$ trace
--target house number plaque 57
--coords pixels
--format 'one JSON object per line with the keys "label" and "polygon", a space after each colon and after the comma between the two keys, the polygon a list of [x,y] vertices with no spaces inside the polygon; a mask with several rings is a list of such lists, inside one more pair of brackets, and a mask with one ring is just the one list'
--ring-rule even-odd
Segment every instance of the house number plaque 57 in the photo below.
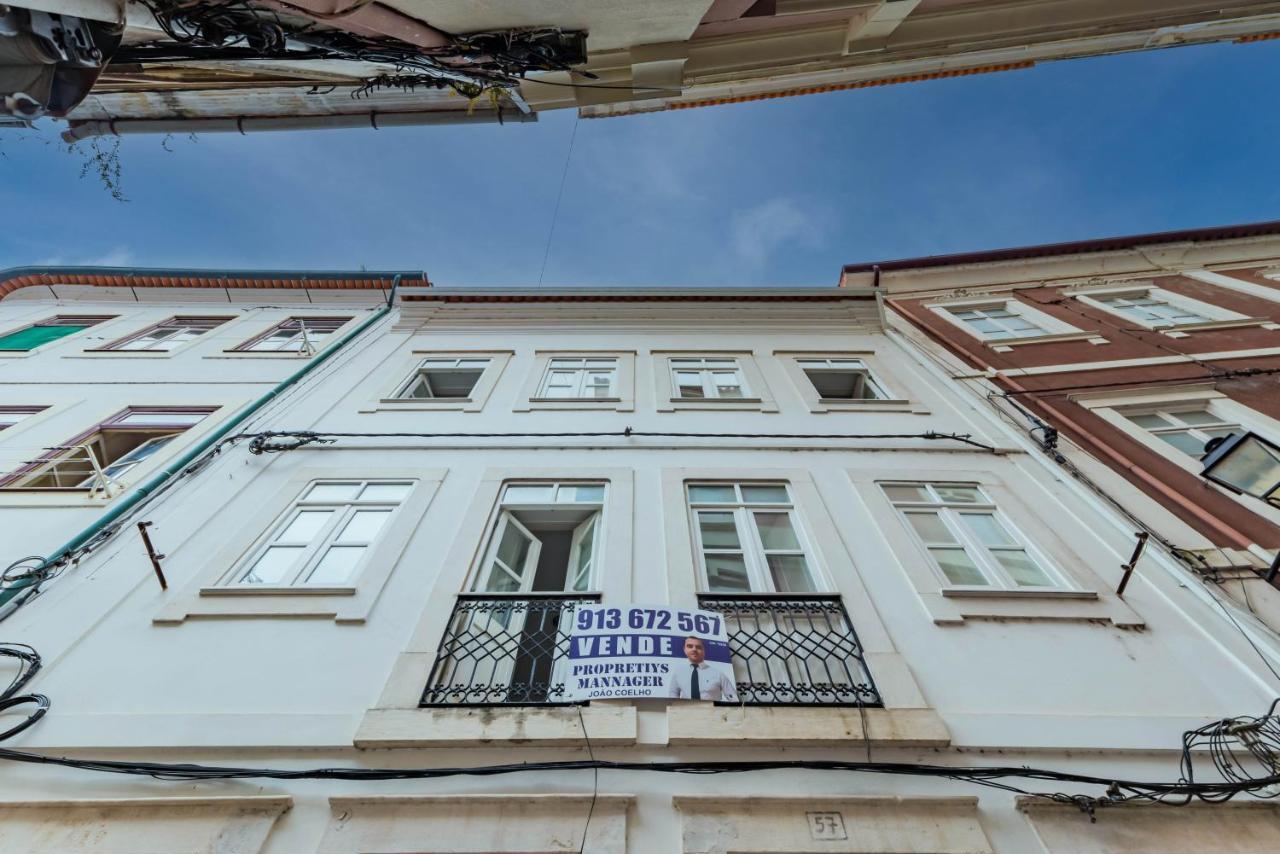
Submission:
{"label": "house number plaque 57", "polygon": [[806,812],[811,838],[815,840],[844,840],[848,838],[841,812]]}

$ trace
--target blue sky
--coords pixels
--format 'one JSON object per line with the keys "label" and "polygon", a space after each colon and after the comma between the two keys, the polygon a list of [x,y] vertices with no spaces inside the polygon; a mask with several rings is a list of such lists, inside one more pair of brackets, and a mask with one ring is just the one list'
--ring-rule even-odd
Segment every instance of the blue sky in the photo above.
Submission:
{"label": "blue sky", "polygon": [[[579,122],[544,279],[547,285],[833,284],[843,263],[1280,218],[1280,110],[1280,42],[1205,46],[1046,64],[1034,69],[740,105]],[[442,285],[537,285],[575,116],[560,110],[534,124],[464,127],[176,137],[126,137],[121,144],[125,203],[114,201],[52,134],[0,137],[0,266],[51,263],[221,267],[421,269]]]}

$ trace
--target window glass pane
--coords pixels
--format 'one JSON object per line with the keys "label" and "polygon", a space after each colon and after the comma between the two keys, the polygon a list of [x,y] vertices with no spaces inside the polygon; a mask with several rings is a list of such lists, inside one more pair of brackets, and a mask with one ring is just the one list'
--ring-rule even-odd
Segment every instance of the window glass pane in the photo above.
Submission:
{"label": "window glass pane", "polygon": [[783,550],[800,550],[800,544],[790,521],[789,514],[785,513],[766,513],[756,512],[754,516],[763,547],[766,551]]}
{"label": "window glass pane", "polygon": [[388,510],[357,510],[337,538],[336,542],[345,544],[356,543],[367,543],[373,540],[391,515],[392,511]]}
{"label": "window glass pane", "polygon": [[812,592],[814,588],[807,569],[805,558],[801,555],[768,555],[767,560],[775,588],[780,593]]}
{"label": "window glass pane", "polygon": [[299,547],[287,547],[273,546],[264,551],[247,573],[239,579],[239,583],[252,584],[278,584],[283,582],[290,574],[299,557],[303,554],[304,549]]}
{"label": "window glass pane", "polygon": [[278,542],[301,543],[311,542],[333,515],[334,510],[303,510],[280,532],[276,539]]}
{"label": "window glass pane", "polygon": [[749,592],[751,588],[746,569],[745,561],[742,555],[716,554],[708,554],[704,556],[707,574],[708,589],[713,592]]}
{"label": "window glass pane", "polygon": [[928,502],[933,501],[928,493],[923,487],[915,485],[893,484],[884,484],[882,488],[891,501],[914,502]]}
{"label": "window glass pane", "polygon": [[1203,456],[1206,442],[1188,432],[1172,432],[1155,434],[1159,438],[1184,453],[1197,458]]}
{"label": "window glass pane", "polygon": [[554,486],[550,484],[517,484],[507,486],[504,495],[504,502],[513,504],[528,503],[552,503],[554,499]]}
{"label": "window glass pane", "polygon": [[942,501],[952,503],[976,503],[986,501],[977,488],[973,487],[935,484],[934,489]]}
{"label": "window glass pane", "polygon": [[359,497],[361,501],[373,501],[400,502],[408,496],[412,489],[412,483],[373,483],[366,486],[361,492]]}
{"label": "window glass pane", "polygon": [[743,501],[747,503],[790,503],[786,487],[782,485],[742,485]]}
{"label": "window glass pane", "polygon": [[517,592],[520,586],[519,580],[499,566],[494,565],[486,584],[486,592],[503,593]]}
{"label": "window glass pane", "polygon": [[347,501],[355,499],[360,483],[319,483],[312,486],[303,500],[310,501]]}
{"label": "window glass pane", "polygon": [[590,368],[599,368],[612,369],[616,367],[616,359],[589,359],[584,362],[585,367]]}
{"label": "window glass pane", "polygon": [[696,503],[732,503],[736,501],[735,492],[733,486],[725,484],[691,484],[688,488],[690,501]]}
{"label": "window glass pane", "polygon": [[604,484],[582,484],[559,487],[559,500],[580,503],[599,503],[603,501],[604,495]]}
{"label": "window glass pane", "polygon": [[905,514],[910,523],[925,543],[955,543],[956,539],[936,513],[921,513],[913,512]]}
{"label": "window glass pane", "polygon": [[460,359],[456,362],[459,369],[482,370],[488,365],[489,359]]}
{"label": "window glass pane", "polygon": [[997,521],[992,514],[979,514],[965,513],[960,516],[982,544],[989,546],[1016,545],[1016,543]]}
{"label": "window glass pane", "polygon": [[701,374],[694,372],[676,372],[676,380],[679,391],[681,397],[690,398],[700,398],[704,397],[702,385]]}
{"label": "window glass pane", "polygon": [[497,552],[497,558],[516,572],[521,572],[530,546],[528,538],[513,524],[508,523],[505,527]]}
{"label": "window glass pane", "polygon": [[1022,550],[1000,550],[991,552],[1018,586],[1051,586],[1052,582],[1040,567]]}
{"label": "window glass pane", "polygon": [[1162,428],[1171,426],[1170,422],[1166,419],[1156,414],[1133,414],[1126,416],[1132,421],[1141,427],[1149,429],[1154,428]]}
{"label": "window glass pane", "polygon": [[737,532],[733,514],[725,512],[699,512],[698,517],[703,547],[709,549],[717,548],[740,549],[741,545]]}
{"label": "window glass pane", "polygon": [[306,580],[307,584],[338,584],[350,580],[360,559],[366,550],[363,546],[334,546],[329,548]]}
{"label": "window glass pane", "polygon": [[952,584],[961,585],[988,585],[987,581],[962,548],[929,548],[930,552],[946,577]]}
{"label": "window glass pane", "polygon": [[1184,423],[1194,425],[1202,425],[1222,423],[1222,419],[1216,417],[1206,410],[1194,410],[1182,412],[1174,413],[1175,417]]}
{"label": "window glass pane", "polygon": [[418,396],[453,399],[468,398],[482,374],[482,370],[440,369],[431,369],[424,373],[425,381]]}

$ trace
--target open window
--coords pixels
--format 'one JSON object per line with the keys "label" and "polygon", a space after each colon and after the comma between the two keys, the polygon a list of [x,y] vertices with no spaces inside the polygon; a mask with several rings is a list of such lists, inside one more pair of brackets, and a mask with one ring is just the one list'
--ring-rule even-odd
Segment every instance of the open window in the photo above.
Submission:
{"label": "open window", "polygon": [[490,362],[489,358],[429,358],[422,361],[409,381],[405,383],[396,395],[397,399],[416,400],[470,400],[474,391]]}
{"label": "open window", "polygon": [[526,705],[564,702],[563,669],[567,659],[568,637],[574,611],[579,603],[598,600],[597,568],[600,554],[605,487],[604,483],[518,482],[505,485],[469,592],[459,596],[423,699],[423,705]]}
{"label": "open window", "polygon": [[162,450],[184,432],[204,419],[213,408],[164,409],[153,407],[131,407],[59,445],[46,448],[37,459],[27,462],[18,470],[0,479],[0,488],[11,490],[85,490],[93,494],[113,495],[120,488],[121,482],[134,469]]}
{"label": "open window", "polygon": [[484,558],[473,587],[476,592],[497,593],[553,592],[583,592],[593,589],[594,577],[605,488],[603,484],[539,483],[519,483],[506,485]]}
{"label": "open window", "polygon": [[865,363],[857,359],[802,358],[796,361],[822,400],[880,400],[888,397],[881,386],[871,374]]}

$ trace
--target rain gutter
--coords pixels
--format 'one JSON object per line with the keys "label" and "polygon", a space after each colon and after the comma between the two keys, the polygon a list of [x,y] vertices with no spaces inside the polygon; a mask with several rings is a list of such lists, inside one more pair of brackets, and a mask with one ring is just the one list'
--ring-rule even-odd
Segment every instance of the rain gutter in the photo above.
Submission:
{"label": "rain gutter", "polygon": [[[66,559],[78,549],[91,542],[116,521],[162,487],[175,475],[181,472],[266,405],[343,349],[371,326],[391,312],[403,273],[391,274],[391,287],[386,303],[344,336],[311,359],[303,366],[252,402],[150,479],[119,500],[100,517],[55,551],[42,559],[42,563],[11,586],[0,589],[0,619],[5,618],[24,601],[34,595],[39,586],[38,572]],[[10,270],[0,274],[0,292],[7,278],[16,271]],[[328,274],[336,277],[353,278],[358,274]],[[169,272],[151,270],[143,273],[153,275]],[[425,273],[417,273],[423,282],[427,281]]]}

